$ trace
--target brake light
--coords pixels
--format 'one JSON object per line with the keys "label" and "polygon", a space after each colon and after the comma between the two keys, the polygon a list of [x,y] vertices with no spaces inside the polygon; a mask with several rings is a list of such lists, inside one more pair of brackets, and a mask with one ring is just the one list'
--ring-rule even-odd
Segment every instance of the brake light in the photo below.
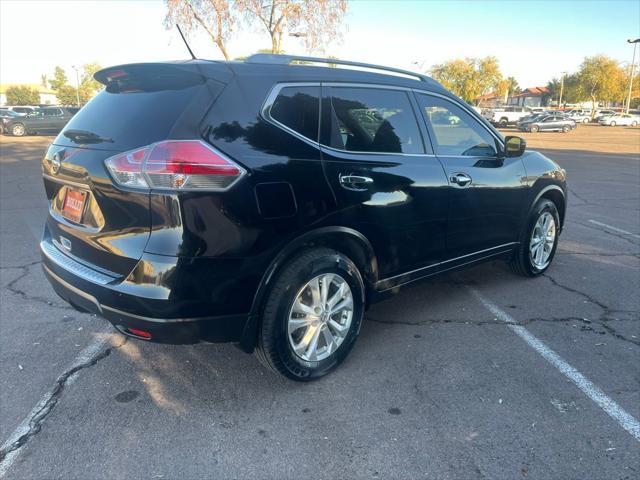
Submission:
{"label": "brake light", "polygon": [[138,149],[116,155],[105,160],[105,164],[117,184],[131,188],[172,190],[193,190],[216,191],[226,190],[246,172],[240,166],[201,140],[169,140],[160,142]]}

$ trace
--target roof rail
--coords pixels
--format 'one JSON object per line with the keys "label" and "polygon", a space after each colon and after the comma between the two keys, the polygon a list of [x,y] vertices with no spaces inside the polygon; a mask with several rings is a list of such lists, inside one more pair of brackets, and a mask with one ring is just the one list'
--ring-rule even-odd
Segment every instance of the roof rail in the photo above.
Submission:
{"label": "roof rail", "polygon": [[425,75],[410,71],[396,68],[377,65],[373,64],[328,58],[312,57],[291,55],[269,54],[255,54],[248,57],[244,60],[245,63],[274,64],[288,65],[295,61],[319,63],[351,66],[364,68],[382,71],[386,71],[416,78],[421,81],[432,82],[431,78]]}

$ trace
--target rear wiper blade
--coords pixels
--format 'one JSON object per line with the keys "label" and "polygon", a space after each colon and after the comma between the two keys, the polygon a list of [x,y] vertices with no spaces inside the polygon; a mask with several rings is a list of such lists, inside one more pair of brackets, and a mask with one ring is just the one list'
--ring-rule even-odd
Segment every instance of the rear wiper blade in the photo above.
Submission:
{"label": "rear wiper blade", "polygon": [[102,142],[114,143],[113,139],[104,137],[92,132],[83,130],[68,130],[64,132],[63,131],[63,135],[71,140],[75,143],[85,144],[96,143],[104,143]]}

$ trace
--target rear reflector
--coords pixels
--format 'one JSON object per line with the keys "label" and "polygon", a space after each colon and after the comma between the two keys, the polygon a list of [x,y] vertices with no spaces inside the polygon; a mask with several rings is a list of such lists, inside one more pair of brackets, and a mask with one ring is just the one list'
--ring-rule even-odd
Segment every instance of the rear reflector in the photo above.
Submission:
{"label": "rear reflector", "polygon": [[201,140],[170,140],[157,143],[138,149],[116,155],[105,160],[105,164],[117,184],[126,187],[138,189],[187,190],[219,191],[226,190],[246,172],[240,166]]}
{"label": "rear reflector", "polygon": [[145,339],[151,339],[152,337],[151,333],[150,333],[146,331],[134,328],[127,328],[126,327],[125,332],[137,337],[139,337]]}

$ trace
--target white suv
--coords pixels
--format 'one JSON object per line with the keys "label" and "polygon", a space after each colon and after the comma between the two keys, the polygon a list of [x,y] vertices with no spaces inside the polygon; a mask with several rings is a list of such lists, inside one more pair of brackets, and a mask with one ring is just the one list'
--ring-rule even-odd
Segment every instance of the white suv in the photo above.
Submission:
{"label": "white suv", "polygon": [[493,124],[503,127],[516,124],[522,118],[531,114],[531,108],[520,106],[506,106],[484,111],[486,112],[482,115]]}

